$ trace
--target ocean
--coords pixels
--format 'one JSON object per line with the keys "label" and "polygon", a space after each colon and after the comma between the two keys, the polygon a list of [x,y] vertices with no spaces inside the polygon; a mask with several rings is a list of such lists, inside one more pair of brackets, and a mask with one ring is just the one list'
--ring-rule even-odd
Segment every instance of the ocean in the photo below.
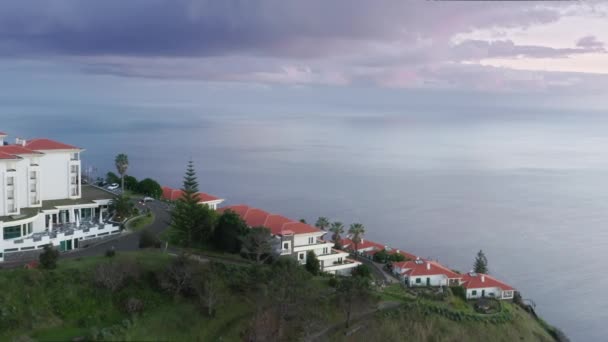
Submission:
{"label": "ocean", "polygon": [[246,204],[313,223],[319,215],[346,223],[361,222],[366,228],[366,238],[425,257],[436,259],[448,266],[465,272],[471,270],[476,252],[481,249],[486,253],[491,274],[515,287],[536,304],[538,312],[550,323],[560,328],[575,341],[603,340],[608,334],[608,293],[608,273],[604,258],[608,244],[608,121],[600,115],[562,112],[552,116],[512,109],[490,117],[477,114],[452,117],[439,113],[419,113],[412,109],[387,111],[377,116],[371,107],[351,115],[345,111],[324,113],[317,108],[302,108],[296,111],[282,107],[264,114],[250,113],[243,109],[232,112],[215,108],[121,105],[94,106],[83,103],[59,110],[51,106],[33,105],[26,107],[12,106],[10,119],[4,105],[0,129],[15,137],[47,137],[83,147],[84,171],[101,176],[113,168],[113,157],[120,152],[128,154],[130,161],[129,174],[139,178],[151,177],[168,186],[179,187],[188,159],[194,160],[201,190],[227,199],[225,204]]}

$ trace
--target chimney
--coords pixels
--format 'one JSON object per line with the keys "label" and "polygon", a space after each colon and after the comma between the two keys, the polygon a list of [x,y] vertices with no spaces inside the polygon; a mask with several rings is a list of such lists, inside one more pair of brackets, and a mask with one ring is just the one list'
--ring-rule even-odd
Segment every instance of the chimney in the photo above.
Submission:
{"label": "chimney", "polygon": [[24,146],[26,145],[26,141],[25,139],[17,138],[16,137],[15,144],[20,146]]}
{"label": "chimney", "polygon": [[481,277],[481,282],[485,282],[485,275],[482,274]]}
{"label": "chimney", "polygon": [[431,269],[431,265],[430,262],[427,262],[427,270],[430,270]]}

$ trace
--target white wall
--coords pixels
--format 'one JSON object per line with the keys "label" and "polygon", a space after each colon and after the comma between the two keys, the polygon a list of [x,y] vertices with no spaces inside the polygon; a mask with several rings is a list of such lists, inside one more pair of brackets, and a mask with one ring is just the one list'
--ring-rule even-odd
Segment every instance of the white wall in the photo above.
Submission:
{"label": "white wall", "polygon": [[[423,276],[412,276],[408,278],[408,285],[411,286],[427,286],[427,278],[430,278],[430,286],[446,286],[447,284],[447,277],[444,275],[425,275]],[[416,278],[420,278],[420,283],[416,283]]]}
{"label": "white wall", "polygon": [[490,297],[494,296],[496,298],[500,298],[502,292],[500,288],[492,287],[489,287],[485,288],[467,289],[466,294],[466,298],[469,299],[482,298],[482,292],[485,291],[485,297]]}
{"label": "white wall", "polygon": [[313,237],[313,244],[315,244],[317,239],[318,238],[319,238],[325,234],[324,232],[317,232],[313,233],[301,234],[296,234],[294,238],[294,245],[295,247],[299,246],[310,245],[309,240],[310,237]]}
{"label": "white wall", "polygon": [[45,154],[39,158],[40,162],[40,172],[42,192],[42,201],[47,200],[66,199],[70,197],[69,190],[69,172],[70,156],[71,152],[66,151],[66,152],[44,151]]}

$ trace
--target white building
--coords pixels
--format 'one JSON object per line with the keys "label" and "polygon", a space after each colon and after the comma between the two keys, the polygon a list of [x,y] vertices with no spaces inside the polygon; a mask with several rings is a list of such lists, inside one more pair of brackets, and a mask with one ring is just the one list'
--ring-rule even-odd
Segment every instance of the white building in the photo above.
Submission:
{"label": "white building", "polygon": [[101,190],[81,184],[81,166],[80,155],[84,149],[47,139],[36,139],[28,141],[19,139],[13,144],[6,145],[6,134],[0,133],[0,261],[10,260],[24,252],[40,249],[49,243],[64,251],[77,248],[86,240],[121,232],[118,227],[103,222],[107,212],[107,208],[112,196]]}
{"label": "white building", "polygon": [[320,262],[322,271],[333,274],[348,275],[356,267],[361,263],[348,258],[349,253],[332,248],[335,243],[321,239],[325,234],[325,232],[309,225],[301,222],[291,220],[283,216],[269,213],[263,210],[243,205],[234,205],[219,209],[220,211],[231,210],[240,216],[246,223],[250,227],[264,227],[269,228],[273,236],[273,246],[275,254],[285,256],[290,256],[296,259],[301,264],[305,264],[308,252],[313,251]]}
{"label": "white building", "polygon": [[462,281],[462,275],[461,275],[438,263],[438,262],[420,259],[418,259],[411,261],[393,263],[392,268],[393,273],[409,286],[411,287],[424,286],[451,286],[460,285]]}
{"label": "white building", "polygon": [[512,299],[514,296],[514,288],[488,275],[479,273],[470,272],[462,277],[464,282],[462,286],[466,289],[466,299],[473,299],[487,297],[501,299]]}

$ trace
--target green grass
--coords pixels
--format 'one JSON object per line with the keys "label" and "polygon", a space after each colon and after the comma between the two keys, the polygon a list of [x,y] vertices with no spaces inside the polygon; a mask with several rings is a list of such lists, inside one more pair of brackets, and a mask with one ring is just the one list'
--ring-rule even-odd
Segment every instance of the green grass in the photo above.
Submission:
{"label": "green grass", "polygon": [[343,329],[329,337],[330,341],[431,341],[544,341],[548,342],[554,340],[541,325],[520,308],[509,303],[504,304],[514,317],[511,322],[502,324],[494,324],[479,322],[455,322],[439,315],[422,315],[414,310],[402,309],[384,313],[378,313],[369,321],[365,322],[357,333],[349,337],[345,337]]}
{"label": "green grass", "polygon": [[148,226],[154,222],[155,218],[155,217],[154,213],[150,212],[149,214],[145,214],[134,218],[127,222],[127,226],[126,224],[127,229],[131,230],[136,231],[140,230]]}
{"label": "green grass", "polygon": [[[60,261],[57,269],[51,271],[15,269],[0,271],[0,340],[25,339],[31,338],[42,341],[63,341],[87,335],[96,330],[108,332],[103,339],[112,340],[172,340],[176,341],[217,340],[222,336],[234,341],[249,316],[249,308],[244,301],[231,297],[226,305],[218,309],[217,318],[209,319],[192,300],[182,300],[176,301],[165,293],[146,285],[144,281],[130,284],[116,293],[94,286],[91,281],[94,266],[103,262],[114,262],[129,260],[139,264],[144,279],[146,273],[163,268],[172,258],[166,255],[152,250],[132,253],[118,253],[114,258],[96,257]],[[136,297],[144,302],[144,313],[133,318],[122,310],[122,303],[128,297]]]}
{"label": "green grass", "polygon": [[[242,333],[250,324],[254,308],[249,288],[239,289],[244,282],[242,277],[249,266],[225,263],[226,284],[231,290],[213,318],[208,317],[195,298],[176,298],[158,289],[155,275],[166,268],[173,258],[157,251],[146,251],[116,253],[114,258],[100,257],[60,260],[56,270],[33,270],[17,269],[0,271],[0,341],[11,340],[66,341],[79,337],[95,336],[99,339],[115,341],[239,341],[243,339]],[[401,308],[378,313],[359,323],[363,328],[346,339],[343,329],[330,336],[323,336],[323,340],[344,341],[394,341],[413,340],[436,341],[552,341],[551,337],[543,326],[522,309],[508,302],[502,302],[502,309],[513,318],[500,324],[474,321],[454,321],[434,312],[423,311],[426,307],[435,306],[473,314],[470,304],[454,296],[442,301],[416,298],[396,284],[387,287],[377,293],[381,300],[404,302]],[[305,290],[312,295],[319,294],[320,301],[311,303],[318,320],[314,328],[301,326],[298,319],[291,321],[289,331],[295,333],[289,337],[344,322],[344,312],[338,308],[332,298],[329,277],[317,276],[310,279],[310,287]],[[127,261],[138,264],[141,275],[137,281],[132,281],[115,293],[94,285],[92,280],[95,267],[101,263]],[[132,296],[144,302],[143,313],[132,316],[123,311],[123,302]]]}

